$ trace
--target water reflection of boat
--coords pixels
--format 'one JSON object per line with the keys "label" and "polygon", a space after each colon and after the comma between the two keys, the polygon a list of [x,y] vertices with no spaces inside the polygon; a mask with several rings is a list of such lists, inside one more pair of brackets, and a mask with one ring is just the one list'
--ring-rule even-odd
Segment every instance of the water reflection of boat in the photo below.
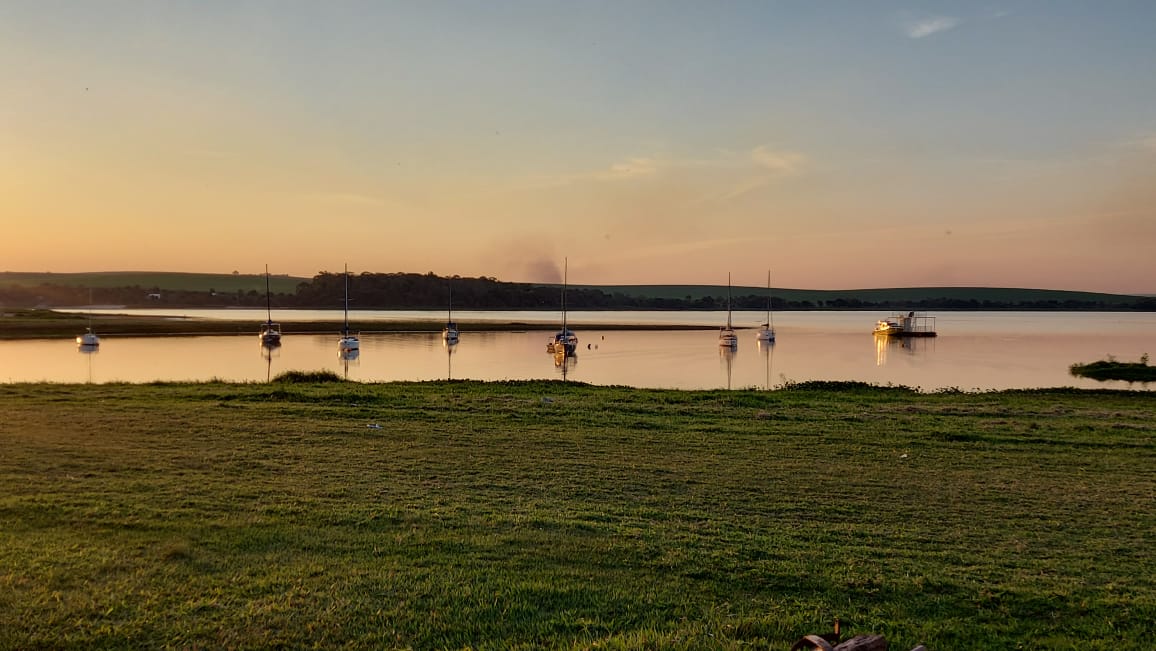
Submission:
{"label": "water reflection of boat", "polygon": [[760,329],[756,334],[756,340],[761,343],[765,342],[770,343],[774,343],[775,339],[775,331],[773,326],[772,303],[770,277],[770,272],[768,269],[767,280],[767,318],[765,323],[761,325]]}
{"label": "water reflection of boat", "polygon": [[566,380],[569,371],[573,370],[577,363],[577,357],[573,355],[567,355],[563,353],[555,353],[554,356],[555,367],[561,374],[563,380]]}
{"label": "water reflection of boat", "polygon": [[731,276],[728,272],[727,316],[726,325],[719,330],[719,346],[736,350],[738,343],[738,339],[732,325],[731,296]]}
{"label": "water reflection of boat", "polygon": [[349,306],[349,281],[348,266],[346,265],[344,274],[345,278],[344,324],[343,325],[342,336],[339,340],[339,350],[343,357],[347,353],[354,351],[359,351],[359,337],[350,333],[349,328],[348,312]]}
{"label": "water reflection of boat", "polygon": [[266,382],[271,381],[271,371],[272,357],[280,355],[280,340],[272,343],[265,343],[263,340],[261,347],[261,354],[263,359],[266,360],[267,370]]}
{"label": "water reflection of boat", "polygon": [[443,338],[443,347],[445,348],[447,356],[447,379],[452,381],[452,357],[456,351],[457,341],[456,339],[452,341]]}
{"label": "water reflection of boat", "polygon": [[933,337],[937,335],[935,327],[935,318],[912,311],[905,314],[893,315],[877,322],[873,331],[875,335],[901,337]]}
{"label": "water reflection of boat", "polygon": [[352,365],[356,366],[358,362],[360,352],[359,348],[339,349],[339,360],[342,362],[344,374],[344,379],[348,380],[349,367]]}
{"label": "water reflection of boat", "polygon": [[764,389],[771,390],[770,378],[773,364],[774,340],[770,341],[758,341],[757,345],[764,359],[765,367],[765,380]]}
{"label": "water reflection of boat", "polygon": [[270,280],[268,266],[266,264],[266,291],[267,313],[267,321],[261,325],[259,335],[261,343],[265,346],[278,346],[281,342],[281,332],[280,325],[271,320],[271,301]]}
{"label": "water reflection of boat", "polygon": [[78,344],[78,351],[85,355],[87,359],[87,383],[91,384],[93,381],[93,358],[99,351],[99,345],[90,345]]}
{"label": "water reflection of boat", "polygon": [[727,382],[726,387],[728,390],[732,388],[732,383],[733,365],[737,350],[737,347],[731,347],[720,345],[720,357],[725,365]]}
{"label": "water reflection of boat", "polygon": [[564,275],[561,300],[562,308],[562,317],[561,328],[547,344],[547,352],[561,357],[573,357],[576,353],[578,342],[576,334],[567,328],[566,295],[568,276],[568,258],[564,262]]}
{"label": "water reflection of boat", "polygon": [[911,356],[921,355],[934,345],[935,339],[924,337],[904,337],[876,336],[875,340],[876,356],[876,366],[882,366],[886,364],[889,351],[894,349]]}

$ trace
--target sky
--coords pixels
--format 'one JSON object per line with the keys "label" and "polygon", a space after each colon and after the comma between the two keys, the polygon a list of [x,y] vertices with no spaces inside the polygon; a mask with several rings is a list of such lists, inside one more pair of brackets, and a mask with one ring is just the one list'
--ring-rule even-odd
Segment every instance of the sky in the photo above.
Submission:
{"label": "sky", "polygon": [[0,0],[0,271],[167,271],[313,274],[324,271],[423,272],[535,282],[559,281],[565,259],[574,284],[724,284],[764,286],[823,290],[911,286],[988,286],[1156,294],[1156,3],[1145,0],[909,2],[674,0],[168,1]]}

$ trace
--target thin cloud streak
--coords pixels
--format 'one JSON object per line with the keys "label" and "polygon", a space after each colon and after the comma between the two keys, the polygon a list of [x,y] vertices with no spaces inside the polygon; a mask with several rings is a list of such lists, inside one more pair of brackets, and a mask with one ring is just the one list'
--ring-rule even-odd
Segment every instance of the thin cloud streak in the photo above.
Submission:
{"label": "thin cloud streak", "polygon": [[371,196],[353,193],[329,192],[325,193],[311,193],[300,195],[303,200],[327,203],[349,205],[372,206],[385,206],[387,202],[382,199]]}
{"label": "thin cloud streak", "polygon": [[777,174],[789,175],[800,172],[805,162],[805,157],[801,154],[791,151],[775,151],[761,144],[753,150],[750,155],[751,161],[756,165]]}
{"label": "thin cloud streak", "polygon": [[962,22],[959,18],[946,16],[940,16],[927,19],[908,22],[905,26],[905,30],[908,37],[914,39],[920,39],[955,28]]}

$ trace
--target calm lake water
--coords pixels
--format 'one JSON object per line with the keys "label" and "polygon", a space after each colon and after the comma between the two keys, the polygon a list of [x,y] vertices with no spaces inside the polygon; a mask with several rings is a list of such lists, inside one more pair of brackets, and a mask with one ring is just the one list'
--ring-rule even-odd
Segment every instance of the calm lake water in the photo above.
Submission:
{"label": "calm lake water", "polygon": [[[270,351],[258,345],[255,326],[266,316],[262,310],[189,310],[166,314],[254,321],[252,336],[129,337],[104,332],[98,353],[82,353],[70,339],[0,341],[0,382],[132,382],[197,380],[264,381],[286,370],[331,370],[356,381],[460,379],[567,379],[601,385],[688,389],[731,388],[773,388],[788,381],[847,380],[908,385],[928,391],[946,387],[975,390],[1069,386],[1088,388],[1151,389],[1145,385],[1087,380],[1069,375],[1069,365],[1112,357],[1135,362],[1145,352],[1156,354],[1156,313],[936,312],[938,338],[904,340],[876,339],[870,329],[885,312],[785,312],[774,315],[778,341],[772,346],[758,346],[754,329],[764,316],[762,312],[735,312],[741,344],[732,354],[719,349],[715,329],[682,331],[589,329],[582,324],[702,325],[715,328],[725,321],[725,312],[572,312],[567,319],[580,338],[578,355],[562,369],[544,349],[551,331],[470,332],[471,322],[555,323],[557,312],[454,312],[463,330],[459,345],[445,347],[438,332],[391,333],[362,330],[362,351],[356,360],[339,359],[336,334],[293,334],[294,321],[341,319],[341,312],[306,310],[276,312],[273,317],[284,325],[283,345]],[[444,318],[444,313],[419,311],[359,312],[354,316],[358,323]],[[154,310],[114,310],[118,313],[159,314]]]}

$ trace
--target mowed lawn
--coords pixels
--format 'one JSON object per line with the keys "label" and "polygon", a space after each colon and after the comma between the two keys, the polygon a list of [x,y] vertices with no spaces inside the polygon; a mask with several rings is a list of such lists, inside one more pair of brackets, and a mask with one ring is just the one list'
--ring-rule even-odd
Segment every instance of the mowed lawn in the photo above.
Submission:
{"label": "mowed lawn", "polygon": [[929,395],[846,384],[810,384],[774,391],[650,391],[552,382],[329,384],[0,385],[0,649],[70,648],[785,649],[802,634],[826,632],[838,616],[846,633],[884,633],[894,649],[1134,649],[1151,648],[1156,630],[1156,394],[1080,390]]}

